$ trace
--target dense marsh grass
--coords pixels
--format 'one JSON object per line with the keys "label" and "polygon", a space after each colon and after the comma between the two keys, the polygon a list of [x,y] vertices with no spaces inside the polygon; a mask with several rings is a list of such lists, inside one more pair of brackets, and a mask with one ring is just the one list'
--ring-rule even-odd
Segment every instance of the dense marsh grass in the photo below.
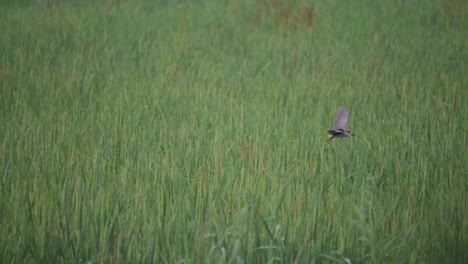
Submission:
{"label": "dense marsh grass", "polygon": [[[0,5],[0,170],[0,263],[56,262],[93,263],[275,263],[464,263],[468,261],[467,139],[468,5],[463,1],[361,1],[343,2],[246,0],[242,1],[174,1],[101,1],[77,4],[65,1],[7,2]],[[329,142],[325,131],[330,128],[337,110],[344,105],[351,111],[348,128],[358,136]]]}

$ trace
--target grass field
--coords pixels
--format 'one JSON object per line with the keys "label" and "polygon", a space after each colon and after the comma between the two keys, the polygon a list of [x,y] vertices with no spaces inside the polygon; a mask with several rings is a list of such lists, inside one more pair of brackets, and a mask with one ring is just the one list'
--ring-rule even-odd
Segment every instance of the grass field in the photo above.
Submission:
{"label": "grass field", "polygon": [[[0,263],[468,263],[468,246],[468,3],[462,0],[369,1],[247,0],[233,1],[2,1],[0,10]],[[337,112],[342,105],[350,109],[349,128],[357,137],[327,141],[327,130],[331,128]]]}

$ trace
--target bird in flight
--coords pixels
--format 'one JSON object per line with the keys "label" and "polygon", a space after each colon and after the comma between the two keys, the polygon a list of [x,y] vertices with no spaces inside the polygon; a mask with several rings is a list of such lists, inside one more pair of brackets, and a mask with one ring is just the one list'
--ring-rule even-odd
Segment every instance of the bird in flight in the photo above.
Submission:
{"label": "bird in flight", "polygon": [[334,124],[333,129],[327,131],[329,135],[328,139],[347,137],[352,136],[356,136],[351,132],[346,130],[345,128],[348,120],[348,116],[349,112],[346,108],[342,108],[338,113]]}

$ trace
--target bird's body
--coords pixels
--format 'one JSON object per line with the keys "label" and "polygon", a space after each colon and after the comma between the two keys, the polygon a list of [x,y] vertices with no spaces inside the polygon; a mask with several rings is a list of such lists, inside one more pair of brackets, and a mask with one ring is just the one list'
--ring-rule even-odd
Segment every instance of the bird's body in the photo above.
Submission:
{"label": "bird's body", "polygon": [[353,136],[355,135],[351,132],[345,129],[348,120],[348,116],[349,112],[347,109],[343,108],[338,112],[333,128],[333,129],[327,131],[329,135],[328,139],[339,138]]}

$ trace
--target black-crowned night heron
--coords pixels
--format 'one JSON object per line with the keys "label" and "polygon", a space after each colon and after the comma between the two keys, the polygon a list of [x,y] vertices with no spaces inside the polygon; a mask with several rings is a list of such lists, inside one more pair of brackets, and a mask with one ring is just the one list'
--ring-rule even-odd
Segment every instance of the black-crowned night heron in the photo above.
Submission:
{"label": "black-crowned night heron", "polygon": [[347,124],[349,111],[345,108],[342,108],[338,113],[332,130],[327,131],[329,135],[328,139],[339,138],[353,136],[355,135],[352,132],[345,130],[346,124]]}

